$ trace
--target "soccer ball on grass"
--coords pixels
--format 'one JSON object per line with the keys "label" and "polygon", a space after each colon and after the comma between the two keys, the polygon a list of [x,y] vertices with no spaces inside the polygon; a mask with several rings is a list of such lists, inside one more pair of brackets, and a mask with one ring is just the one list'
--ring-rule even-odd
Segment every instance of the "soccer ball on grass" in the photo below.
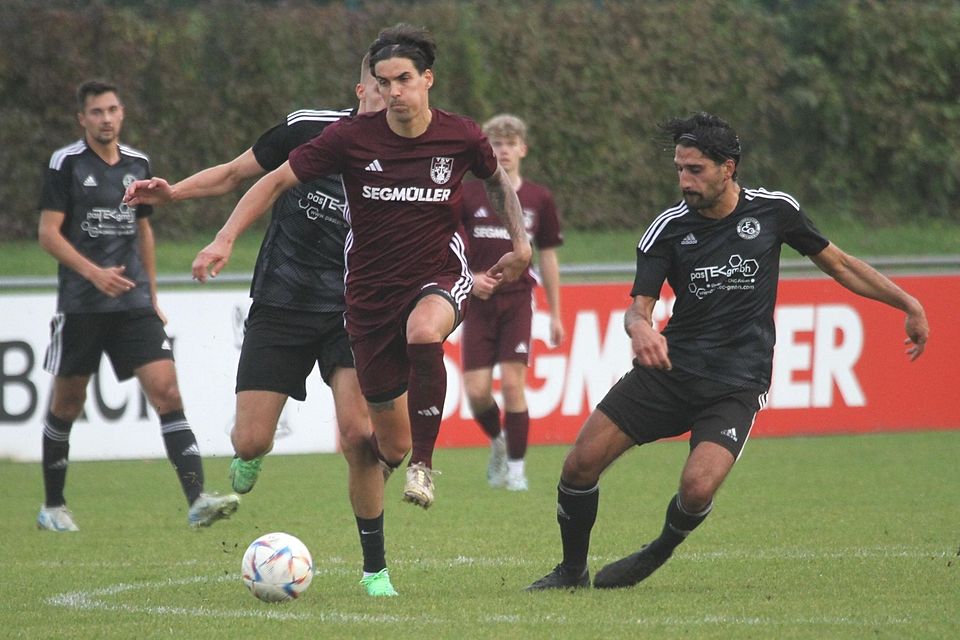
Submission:
{"label": "soccer ball on grass", "polygon": [[299,597],[308,587],[312,581],[314,568],[311,554],[305,545],[295,536],[281,532],[272,532],[259,537],[250,544],[243,556],[241,571],[244,583],[254,596],[263,602],[285,602]]}

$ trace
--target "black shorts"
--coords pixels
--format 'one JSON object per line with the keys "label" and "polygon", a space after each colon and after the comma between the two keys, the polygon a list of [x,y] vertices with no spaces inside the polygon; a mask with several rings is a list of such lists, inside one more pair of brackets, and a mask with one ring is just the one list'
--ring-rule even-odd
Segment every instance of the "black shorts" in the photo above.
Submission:
{"label": "black shorts", "polygon": [[107,353],[117,378],[122,381],[131,378],[139,367],[154,361],[174,359],[171,341],[165,332],[162,321],[152,306],[125,311],[98,313],[57,313],[51,321],[51,341],[44,358],[44,369],[56,376],[89,376],[98,371],[102,354]]}
{"label": "black shorts", "polygon": [[315,312],[284,309],[254,302],[245,321],[245,330],[237,373],[236,391],[261,390],[282,393],[300,401],[306,398],[306,380],[316,364],[325,383],[329,386],[336,367],[354,368],[354,360],[343,322],[343,312]]}
{"label": "black shorts", "polygon": [[690,432],[690,448],[704,441],[714,442],[728,449],[735,457],[739,457],[749,435],[757,412],[766,404],[766,389],[738,387],[710,380],[677,370],[666,371],[635,366],[615,384],[596,407],[607,416],[625,433],[641,444]]}

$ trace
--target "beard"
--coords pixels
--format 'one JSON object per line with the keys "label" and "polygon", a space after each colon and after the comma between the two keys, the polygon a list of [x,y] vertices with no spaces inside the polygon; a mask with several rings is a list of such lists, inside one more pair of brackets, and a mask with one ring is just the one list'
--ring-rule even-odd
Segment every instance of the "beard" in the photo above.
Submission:
{"label": "beard", "polygon": [[718,196],[710,197],[698,192],[683,192],[683,198],[688,207],[696,210],[709,209],[718,203]]}

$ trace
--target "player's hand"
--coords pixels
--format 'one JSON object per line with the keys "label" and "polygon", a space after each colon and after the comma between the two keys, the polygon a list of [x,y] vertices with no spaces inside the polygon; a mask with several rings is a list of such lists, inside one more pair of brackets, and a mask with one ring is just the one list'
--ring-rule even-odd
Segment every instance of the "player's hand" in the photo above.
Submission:
{"label": "player's hand", "polygon": [[634,355],[639,365],[650,368],[666,370],[672,369],[672,364],[669,358],[666,338],[643,320],[639,320],[631,325],[629,333],[631,337],[631,344]]}
{"label": "player's hand", "polygon": [[487,300],[492,296],[495,290],[499,285],[502,280],[498,277],[494,277],[485,272],[473,273],[474,282],[471,294],[482,300]]}
{"label": "player's hand", "polygon": [[559,317],[551,317],[550,334],[550,346],[555,348],[562,344],[565,337],[565,330]]}
{"label": "player's hand", "polygon": [[908,314],[905,323],[905,329],[907,336],[903,343],[910,346],[906,351],[910,361],[914,361],[924,352],[926,343],[929,337],[929,326],[922,307],[919,311]]}
{"label": "player's hand", "polygon": [[119,265],[97,269],[90,280],[97,289],[109,297],[116,298],[134,289],[136,285],[136,283],[123,275],[125,271],[125,265]]}
{"label": "player's hand", "polygon": [[130,184],[127,188],[122,201],[130,206],[136,206],[141,204],[148,205],[156,205],[165,204],[171,202],[173,197],[171,185],[165,180],[161,178],[154,177],[149,179],[137,180]]}
{"label": "player's hand", "polygon": [[218,237],[198,253],[192,264],[192,277],[202,283],[206,282],[208,276],[214,279],[228,263],[232,250],[232,243]]}
{"label": "player's hand", "polygon": [[504,254],[494,266],[487,270],[487,274],[491,277],[502,277],[503,282],[512,282],[520,277],[529,265],[532,254],[533,253],[528,244],[525,251],[512,251]]}

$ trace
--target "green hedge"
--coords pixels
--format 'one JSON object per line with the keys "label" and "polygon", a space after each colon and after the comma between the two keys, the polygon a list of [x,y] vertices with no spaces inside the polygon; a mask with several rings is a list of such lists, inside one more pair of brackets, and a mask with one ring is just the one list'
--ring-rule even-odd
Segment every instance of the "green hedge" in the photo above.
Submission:
{"label": "green hedge", "polygon": [[[568,225],[579,228],[638,228],[677,196],[670,145],[658,135],[656,122],[702,109],[724,116],[740,131],[745,151],[740,180],[793,192],[815,216],[853,215],[878,223],[904,217],[960,219],[956,206],[960,188],[960,6],[952,0],[917,2],[911,0],[807,2],[704,0],[696,2],[371,2],[323,3],[214,1],[197,6],[184,2],[41,3],[7,0],[0,9],[0,239],[32,237],[42,168],[53,150],[79,137],[72,91],[83,78],[104,77],[120,84],[127,109],[124,141],[149,153],[155,173],[174,180],[243,152],[260,133],[295,108],[352,106],[360,56],[380,28],[402,20],[430,27],[439,45],[432,105],[483,119],[505,110],[524,116],[531,125],[531,150],[524,173],[553,187]],[[157,229],[163,237],[185,236],[217,228],[236,199],[225,198],[167,208]]]}

